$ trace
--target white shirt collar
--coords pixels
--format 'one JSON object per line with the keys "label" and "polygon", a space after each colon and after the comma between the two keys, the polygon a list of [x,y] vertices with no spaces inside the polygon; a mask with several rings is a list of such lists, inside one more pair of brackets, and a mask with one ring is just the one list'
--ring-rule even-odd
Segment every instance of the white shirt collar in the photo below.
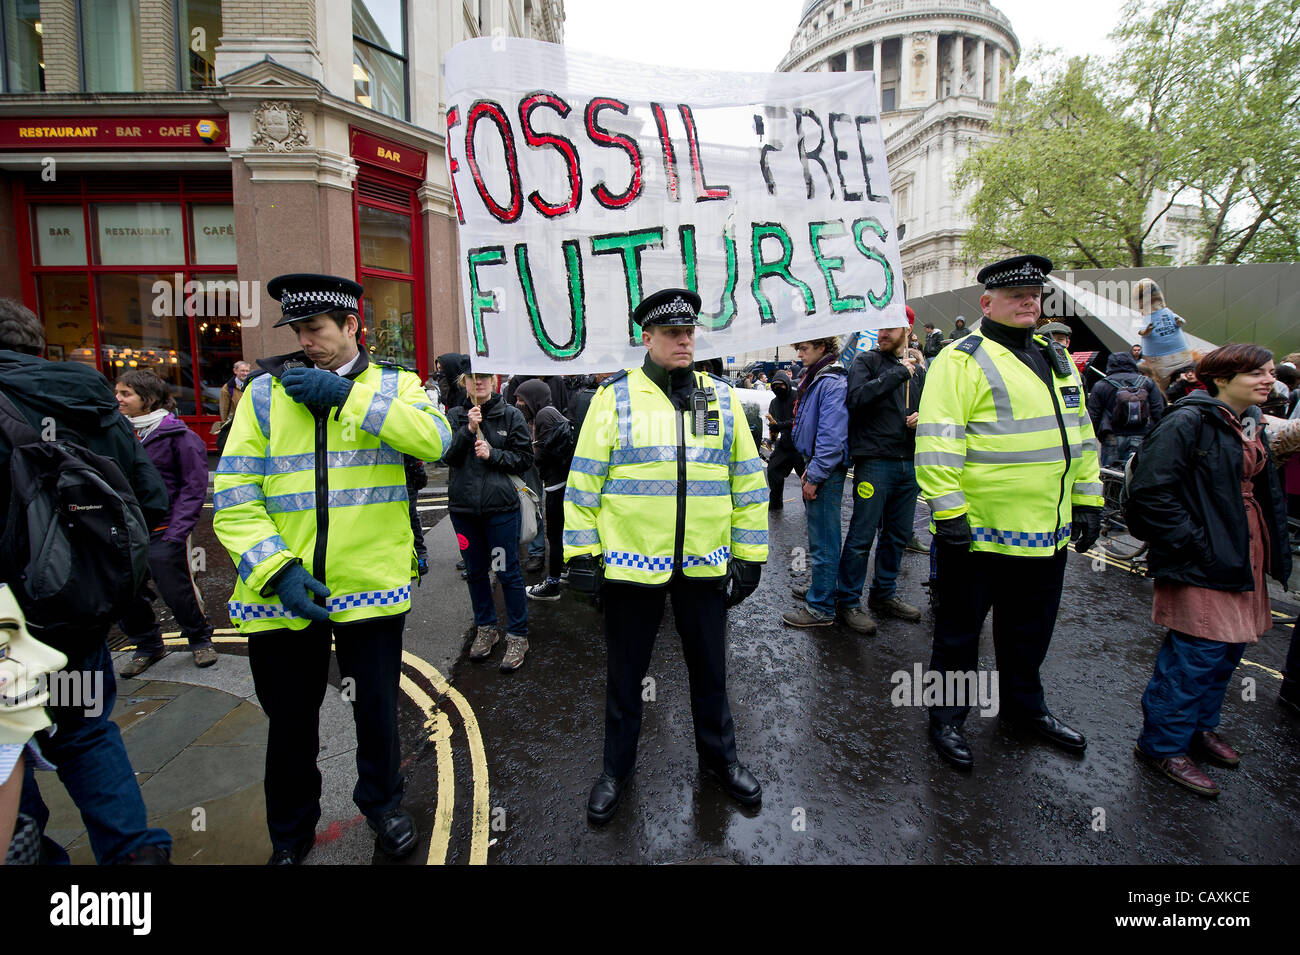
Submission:
{"label": "white shirt collar", "polygon": [[350,372],[360,359],[361,354],[359,349],[357,355],[350,361],[333,371],[340,376],[344,376]]}

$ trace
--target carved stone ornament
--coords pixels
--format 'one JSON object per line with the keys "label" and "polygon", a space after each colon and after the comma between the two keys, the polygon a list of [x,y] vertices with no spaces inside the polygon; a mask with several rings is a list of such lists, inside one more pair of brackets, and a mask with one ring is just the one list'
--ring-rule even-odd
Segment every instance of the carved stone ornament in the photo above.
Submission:
{"label": "carved stone ornament", "polygon": [[252,112],[253,125],[252,146],[276,152],[286,152],[308,147],[309,142],[302,113],[286,102],[264,101]]}

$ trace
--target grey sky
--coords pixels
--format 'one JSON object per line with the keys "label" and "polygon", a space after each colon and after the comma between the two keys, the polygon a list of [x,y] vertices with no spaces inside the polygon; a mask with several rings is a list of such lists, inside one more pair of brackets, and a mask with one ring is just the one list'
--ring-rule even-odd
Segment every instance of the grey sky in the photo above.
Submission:
{"label": "grey sky", "polygon": [[[565,43],[571,48],[639,61],[681,67],[772,72],[788,49],[805,0],[651,0],[565,0]],[[995,0],[995,5],[1008,16],[1025,51],[1037,44],[1063,49],[1066,54],[1107,54],[1112,50],[1107,35],[1117,24],[1123,0],[1093,0],[1085,4],[1035,0]],[[617,36],[627,38],[620,43],[612,39]]]}

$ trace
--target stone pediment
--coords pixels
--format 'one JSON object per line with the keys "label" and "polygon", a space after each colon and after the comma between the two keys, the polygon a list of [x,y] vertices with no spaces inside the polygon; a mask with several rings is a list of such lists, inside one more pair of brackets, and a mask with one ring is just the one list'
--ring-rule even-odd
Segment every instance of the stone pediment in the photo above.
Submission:
{"label": "stone pediment", "polygon": [[268,55],[259,61],[223,76],[219,80],[227,98],[251,98],[264,99],[270,96],[294,99],[302,98],[319,99],[325,91],[323,86],[314,78],[283,65]]}

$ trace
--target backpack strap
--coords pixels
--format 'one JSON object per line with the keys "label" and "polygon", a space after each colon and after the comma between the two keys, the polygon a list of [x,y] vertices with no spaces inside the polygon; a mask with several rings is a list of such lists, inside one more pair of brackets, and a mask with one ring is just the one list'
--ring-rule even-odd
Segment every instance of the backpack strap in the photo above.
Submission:
{"label": "backpack strap", "polygon": [[0,391],[0,431],[9,441],[12,447],[16,447],[40,441],[42,437],[34,428],[8,396]]}

